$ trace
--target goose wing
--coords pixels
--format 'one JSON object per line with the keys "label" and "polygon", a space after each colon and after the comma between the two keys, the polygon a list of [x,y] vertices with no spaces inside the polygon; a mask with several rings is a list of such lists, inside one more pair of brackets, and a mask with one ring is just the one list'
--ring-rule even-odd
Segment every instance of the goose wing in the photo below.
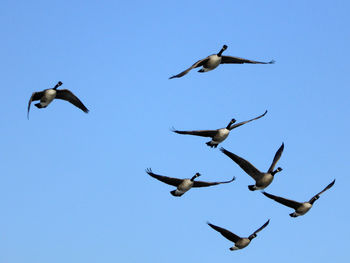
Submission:
{"label": "goose wing", "polygon": [[231,241],[235,243],[240,239],[241,239],[240,237],[233,233],[225,229],[207,222],[208,225],[212,228],[217,231],[226,238]]}
{"label": "goose wing", "polygon": [[208,57],[206,58],[205,58],[201,60],[200,60],[195,63],[190,67],[182,72],[169,78],[169,79],[178,78],[179,78],[185,75],[191,70],[194,68],[196,68],[202,66],[208,61]]}
{"label": "goose wing", "polygon": [[275,155],[271,165],[268,171],[268,173],[269,173],[273,172],[274,168],[281,156],[284,149],[284,143],[282,143],[282,144],[278,150],[277,151]]}
{"label": "goose wing", "polygon": [[42,92],[33,92],[31,97],[28,103],[27,113],[27,117],[29,120],[29,114],[32,100],[33,101],[40,100],[43,95],[44,95],[44,91],[40,91]]}
{"label": "goose wing", "polygon": [[221,64],[242,64],[246,63],[255,64],[272,64],[276,62],[273,60],[272,60],[269,62],[263,62],[251,60],[246,59],[238,57],[230,56],[222,56]]}
{"label": "goose wing", "polygon": [[267,111],[267,109],[263,114],[257,117],[246,121],[240,122],[230,126],[229,130],[231,130],[247,123],[258,119],[266,115]]}
{"label": "goose wing", "polygon": [[89,111],[85,106],[79,99],[79,98],[74,95],[70,90],[64,89],[62,90],[57,90],[56,98],[59,99],[65,100],[71,103],[77,107],[79,108],[86,113],[90,112]]}
{"label": "goose wing", "polygon": [[213,137],[217,134],[217,130],[202,130],[186,131],[180,131],[173,128],[172,131],[179,134],[192,135],[194,135],[204,137]]}
{"label": "goose wing", "polygon": [[264,192],[262,192],[263,194],[269,198],[274,200],[279,203],[294,209],[297,209],[302,203],[287,199],[277,196]]}
{"label": "goose wing", "polygon": [[238,156],[231,152],[230,152],[223,148],[220,148],[220,152],[221,151],[230,158],[236,163],[249,175],[254,179],[256,180],[260,178],[261,173],[258,169],[254,167],[251,163],[244,159]]}
{"label": "goose wing", "polygon": [[262,230],[269,224],[270,220],[270,219],[265,223],[260,227],[260,228],[255,231],[252,235],[255,235]]}
{"label": "goose wing", "polygon": [[150,176],[160,181],[169,185],[175,186],[176,187],[182,183],[183,181],[183,179],[169,177],[160,175],[154,174],[150,168],[149,167],[146,171]]}
{"label": "goose wing", "polygon": [[320,196],[320,195],[329,189],[334,185],[335,181],[335,178],[330,184],[326,186],[323,190],[311,198],[309,202],[312,202],[314,198],[315,199],[317,200]]}
{"label": "goose wing", "polygon": [[228,181],[218,182],[212,182],[198,181],[194,181],[193,187],[205,187],[221,184],[229,183],[235,180],[235,177],[232,178],[232,179]]}

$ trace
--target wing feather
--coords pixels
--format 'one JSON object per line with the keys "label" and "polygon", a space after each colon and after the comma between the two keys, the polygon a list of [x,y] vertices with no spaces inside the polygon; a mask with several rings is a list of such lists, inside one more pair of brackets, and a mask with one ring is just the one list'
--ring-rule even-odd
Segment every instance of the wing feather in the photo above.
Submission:
{"label": "wing feather", "polygon": [[247,123],[258,119],[261,118],[266,115],[267,111],[267,109],[263,114],[255,118],[245,121],[235,124],[230,126],[229,130],[231,130]]}
{"label": "wing feather", "polygon": [[27,113],[27,117],[29,120],[29,114],[32,100],[33,101],[40,100],[44,93],[44,91],[40,91],[42,92],[33,92],[31,97],[28,103]]}
{"label": "wing feather", "polygon": [[207,58],[205,58],[201,60],[200,60],[195,63],[190,67],[182,72],[169,78],[169,79],[178,78],[179,78],[185,75],[191,70],[198,67],[203,66],[203,64],[208,60],[208,56]]}
{"label": "wing feather", "polygon": [[253,178],[253,179],[258,180],[262,173],[249,162],[246,160],[230,152],[223,148],[220,148],[220,152],[221,151],[230,158],[244,170],[247,174]]}
{"label": "wing feather", "polygon": [[263,224],[260,228],[255,231],[252,235],[255,235],[262,230],[269,224],[270,220],[270,218],[268,221]]}
{"label": "wing feather", "polygon": [[169,185],[175,186],[176,187],[182,183],[183,181],[183,179],[169,177],[156,174],[155,175],[149,167],[146,171],[150,176],[160,181]]}
{"label": "wing feather", "polygon": [[56,98],[59,99],[65,100],[71,103],[77,107],[79,108],[86,113],[90,112],[89,111],[85,106],[80,100],[77,96],[74,95],[71,91],[66,89],[61,89],[63,90],[57,90]]}
{"label": "wing feather", "polygon": [[173,128],[172,131],[179,134],[188,135],[192,135],[204,137],[213,137],[217,134],[217,130],[202,130],[186,131],[180,131]]}
{"label": "wing feather", "polygon": [[264,192],[262,192],[263,194],[269,198],[274,200],[279,203],[291,208],[296,209],[302,204],[302,203],[292,200],[284,198],[277,196]]}
{"label": "wing feather", "polygon": [[212,182],[198,181],[194,181],[193,187],[205,187],[221,184],[229,183],[235,180],[235,177],[232,178],[232,179],[228,181],[218,182]]}
{"label": "wing feather", "polygon": [[235,234],[231,232],[226,229],[220,227],[212,224],[208,222],[206,223],[212,228],[217,231],[223,236],[229,240],[235,243],[240,239],[241,239],[240,237]]}
{"label": "wing feather", "polygon": [[284,149],[284,143],[282,143],[282,144],[278,150],[277,151],[275,155],[271,165],[268,171],[268,173],[274,172],[273,171],[275,166],[279,160],[281,156]]}
{"label": "wing feather", "polygon": [[221,64],[242,64],[246,63],[255,64],[272,64],[276,62],[273,60],[272,60],[269,62],[263,62],[251,60],[238,57],[230,56],[222,56]]}
{"label": "wing feather", "polygon": [[313,199],[317,199],[316,200],[320,197],[320,195],[332,187],[335,183],[335,178],[330,184],[326,186],[323,190],[311,198],[309,202],[312,202]]}

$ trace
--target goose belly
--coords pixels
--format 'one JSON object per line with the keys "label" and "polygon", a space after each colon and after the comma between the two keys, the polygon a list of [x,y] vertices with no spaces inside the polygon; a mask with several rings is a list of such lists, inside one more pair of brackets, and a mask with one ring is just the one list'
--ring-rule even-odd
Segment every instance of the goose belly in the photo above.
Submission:
{"label": "goose belly", "polygon": [[45,107],[49,105],[55,98],[57,93],[56,90],[50,89],[52,90],[46,90],[43,97],[41,98],[40,102],[41,106],[44,106]]}
{"label": "goose belly", "polygon": [[240,249],[245,247],[249,245],[250,241],[248,238],[243,238],[239,240],[235,243],[236,248],[237,247],[240,248]]}
{"label": "goose belly", "polygon": [[303,215],[309,211],[311,209],[312,205],[310,203],[306,202],[304,203],[299,207],[296,209],[296,213],[299,215]]}
{"label": "goose belly", "polygon": [[212,138],[213,142],[219,143],[223,141],[227,138],[229,134],[229,130],[225,128],[223,129],[219,129],[216,135]]}
{"label": "goose belly", "polygon": [[260,179],[256,181],[256,185],[258,190],[264,189],[265,188],[271,184],[274,178],[274,176],[273,176],[269,173],[265,173]]}
{"label": "goose belly", "polygon": [[220,57],[216,55],[211,55],[208,60],[204,67],[205,68],[209,69],[210,70],[215,69],[221,62],[221,57]]}
{"label": "goose belly", "polygon": [[193,182],[191,180],[187,179],[183,181],[177,188],[177,190],[178,190],[184,193],[185,192],[189,190],[193,185]]}

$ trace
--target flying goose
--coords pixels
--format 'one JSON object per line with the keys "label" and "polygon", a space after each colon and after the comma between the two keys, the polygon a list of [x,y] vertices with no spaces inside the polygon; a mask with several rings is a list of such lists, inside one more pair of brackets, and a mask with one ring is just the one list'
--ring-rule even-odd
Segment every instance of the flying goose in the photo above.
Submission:
{"label": "flying goose", "polygon": [[223,148],[220,149],[223,153],[233,160],[236,163],[250,176],[256,181],[255,185],[249,185],[248,187],[251,191],[264,189],[265,188],[272,183],[275,174],[283,170],[279,166],[275,171],[274,168],[275,166],[282,154],[284,147],[284,143],[282,143],[282,144],[275,154],[274,158],[270,167],[266,173],[264,173],[260,171],[251,164],[251,163],[244,159],[230,152]]}
{"label": "flying goose", "polygon": [[235,243],[236,244],[232,247],[230,247],[231,252],[232,251],[242,249],[248,246],[252,240],[253,239],[256,237],[257,237],[257,233],[264,229],[269,223],[270,219],[268,221],[253,233],[249,236],[250,237],[244,238],[240,237],[233,233],[225,229],[212,224],[208,222],[207,223],[207,224],[226,238],[231,241]]}
{"label": "flying goose", "polygon": [[65,100],[71,103],[86,113],[90,112],[89,111],[84,105],[72,92],[67,89],[57,90],[57,88],[61,86],[63,84],[60,80],[52,89],[46,89],[42,91],[38,92],[33,92],[28,104],[27,118],[29,119],[29,113],[32,100],[33,101],[41,100],[39,101],[41,102],[34,104],[37,108],[45,108],[55,99],[60,99]]}
{"label": "flying goose", "polygon": [[205,137],[210,137],[213,139],[205,144],[212,148],[216,148],[217,147],[219,143],[223,142],[228,136],[231,130],[232,130],[247,123],[260,118],[266,115],[267,111],[267,109],[263,114],[255,118],[235,124],[233,124],[237,121],[233,118],[228,124],[226,128],[222,128],[214,130],[205,130],[185,131],[180,131],[173,128],[172,131],[179,134],[192,135],[200,136]]}
{"label": "flying goose", "polygon": [[309,201],[305,202],[298,202],[277,196],[265,192],[261,192],[269,198],[274,200],[279,203],[289,207],[295,209],[295,212],[288,214],[292,217],[297,217],[306,214],[312,207],[314,203],[318,198],[319,200],[320,195],[329,189],[334,185],[335,181],[335,178],[331,183],[320,192],[311,198]]}
{"label": "flying goose", "polygon": [[246,63],[255,64],[272,64],[276,61],[272,60],[269,62],[262,62],[250,60],[238,57],[228,56],[222,56],[223,51],[227,50],[227,45],[223,45],[222,49],[216,54],[211,55],[205,58],[200,60],[195,63],[190,67],[184,71],[180,73],[169,78],[169,79],[178,78],[179,78],[185,75],[191,70],[194,68],[203,67],[197,72],[207,72],[212,70],[219,66],[219,64],[242,64]]}
{"label": "flying goose", "polygon": [[200,173],[196,173],[191,179],[182,179],[169,177],[160,175],[154,174],[150,168],[146,169],[146,171],[149,175],[158,180],[167,184],[177,187],[177,189],[170,192],[173,196],[182,196],[182,195],[193,187],[206,187],[220,184],[229,183],[235,180],[235,177],[228,181],[220,182],[214,182],[194,181],[194,180],[201,175]]}

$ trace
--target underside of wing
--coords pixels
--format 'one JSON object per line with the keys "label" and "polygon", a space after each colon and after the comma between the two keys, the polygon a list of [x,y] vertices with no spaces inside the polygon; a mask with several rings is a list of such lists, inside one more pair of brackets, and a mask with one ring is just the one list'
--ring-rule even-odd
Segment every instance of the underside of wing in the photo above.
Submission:
{"label": "underside of wing", "polygon": [[296,209],[302,204],[299,202],[297,202],[293,200],[287,199],[277,196],[264,192],[262,192],[263,194],[269,198],[274,200],[279,203],[294,209]]}
{"label": "underside of wing", "polygon": [[263,224],[265,225],[263,225],[252,234],[252,235],[256,234],[262,230],[269,224],[270,220],[270,219],[265,223]]}
{"label": "underside of wing", "polygon": [[267,111],[267,109],[263,114],[257,117],[246,121],[240,122],[230,126],[230,130],[231,130],[238,127],[243,125],[247,123],[258,119],[266,115]]}
{"label": "underside of wing", "polygon": [[202,130],[186,131],[181,131],[174,129],[171,130],[174,132],[180,134],[188,135],[192,135],[204,137],[213,137],[217,134],[217,130]]}
{"label": "underside of wing", "polygon": [[282,145],[280,147],[277,151],[275,155],[272,163],[268,171],[269,173],[273,172],[273,170],[275,166],[279,160],[281,156],[284,149],[284,143],[282,143]]}
{"label": "underside of wing", "polygon": [[208,59],[208,56],[207,58],[200,60],[195,63],[190,67],[182,72],[169,78],[169,79],[178,78],[179,78],[185,75],[191,70],[194,68],[196,68],[204,65]]}
{"label": "underside of wing", "polygon": [[40,92],[36,92],[32,93],[32,95],[28,103],[27,113],[27,117],[29,120],[29,114],[32,100],[33,101],[40,100],[44,93],[44,91]]}
{"label": "underside of wing", "polygon": [[230,152],[223,148],[220,148],[221,151],[230,158],[237,164],[249,175],[253,178],[253,179],[258,180],[261,175],[261,172],[251,164],[251,163],[244,159],[238,156],[231,152]]}
{"label": "underside of wing", "polygon": [[222,56],[221,64],[242,64],[246,63],[253,64],[272,64],[276,61],[272,60],[269,62],[263,62],[251,60],[238,57],[228,56]]}
{"label": "underside of wing", "polygon": [[155,175],[149,167],[146,171],[150,176],[160,181],[169,185],[175,186],[176,187],[182,183],[183,179],[169,177],[156,174]]}
{"label": "underside of wing", "polygon": [[64,90],[57,90],[56,98],[59,99],[65,100],[71,103],[77,107],[79,108],[86,113],[90,112],[89,111],[85,106],[80,100],[79,98],[75,96],[72,92],[66,89],[62,89]]}
{"label": "underside of wing", "polygon": [[323,190],[311,198],[310,201],[315,198],[319,198],[320,195],[332,187],[335,183],[335,178],[330,184],[326,186]]}
{"label": "underside of wing", "polygon": [[217,231],[222,235],[229,240],[233,242],[237,242],[240,238],[240,237],[233,233],[225,229],[212,224],[208,222],[207,224],[212,228]]}
{"label": "underside of wing", "polygon": [[228,181],[218,182],[212,182],[198,181],[194,181],[193,187],[205,187],[221,184],[229,183],[235,180],[235,177],[232,178],[232,179]]}

